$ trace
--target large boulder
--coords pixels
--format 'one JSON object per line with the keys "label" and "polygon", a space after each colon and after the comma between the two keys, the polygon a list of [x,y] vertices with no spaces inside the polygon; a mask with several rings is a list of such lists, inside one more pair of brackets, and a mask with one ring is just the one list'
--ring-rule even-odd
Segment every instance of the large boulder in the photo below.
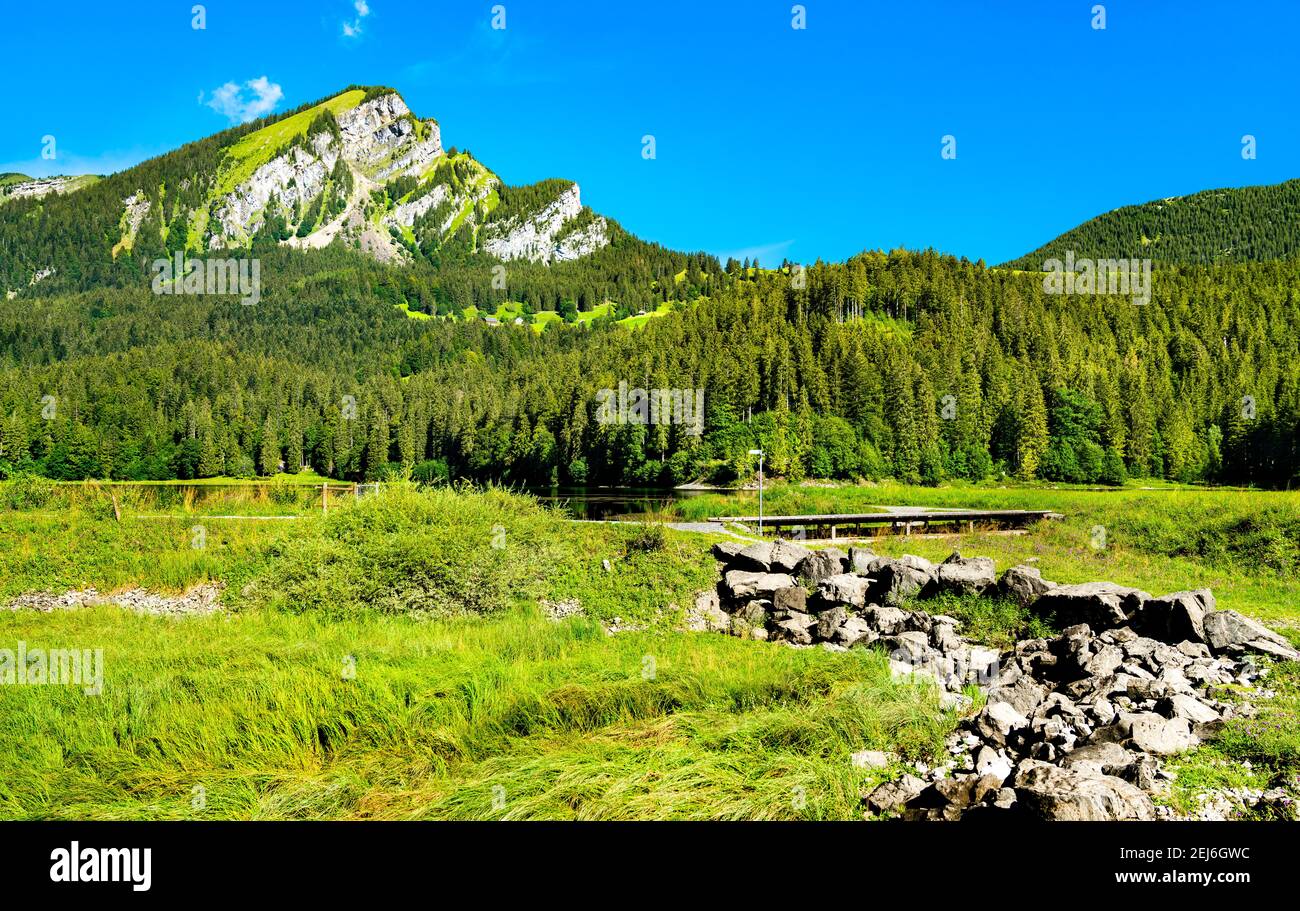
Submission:
{"label": "large boulder", "polygon": [[1175,693],[1161,701],[1157,708],[1160,713],[1170,718],[1183,718],[1193,725],[1211,724],[1220,720],[1220,713],[1194,696],[1186,693]]}
{"label": "large boulder", "polygon": [[1149,797],[1141,789],[1119,778],[1098,773],[1084,766],[1066,769],[1040,760],[1023,760],[1015,773],[1014,785],[1018,801],[1025,810],[1045,820],[1068,821],[1155,820],[1155,809]]}
{"label": "large boulder", "polygon": [[1073,585],[1058,586],[1040,597],[1032,606],[1032,611],[1041,616],[1052,617],[1060,628],[1085,623],[1097,632],[1127,625],[1131,617],[1139,613],[1146,601],[1152,597],[1146,592],[1108,582],[1092,582]]}
{"label": "large boulder", "polygon": [[770,617],[771,602],[763,600],[755,599],[748,602],[736,610],[732,617],[732,631],[741,634],[749,630],[765,628]]}
{"label": "large boulder", "polygon": [[807,591],[799,586],[794,585],[778,589],[773,593],[772,600],[774,610],[779,611],[807,612]]}
{"label": "large boulder", "polygon": [[898,661],[908,663],[914,666],[926,664],[931,655],[928,639],[925,633],[915,632],[904,632],[897,635],[883,638],[881,643],[889,652],[891,658]]}
{"label": "large boulder", "polygon": [[929,635],[931,645],[941,653],[956,653],[962,648],[963,641],[957,631],[956,622],[948,623],[933,622]]}
{"label": "large boulder", "polygon": [[848,571],[864,575],[870,575],[872,565],[879,557],[868,548],[859,546],[850,546],[848,553]]}
{"label": "large boulder", "polygon": [[982,776],[990,775],[995,776],[1000,786],[1012,773],[1014,765],[1005,750],[998,750],[986,745],[981,747],[974,755],[975,774]]}
{"label": "large boulder", "polygon": [[1235,611],[1231,610],[1207,612],[1203,619],[1205,638],[1214,653],[1240,654],[1246,652],[1257,652],[1288,660],[1296,660],[1300,655],[1285,638]]}
{"label": "large boulder", "polygon": [[935,567],[932,562],[920,556],[909,554],[905,554],[897,559],[897,562],[925,573],[932,573]]}
{"label": "large boulder", "polygon": [[1000,745],[1005,743],[1008,736],[1014,731],[1028,726],[1030,720],[1009,703],[1000,701],[987,703],[973,721],[973,730],[987,743]]}
{"label": "large boulder", "polygon": [[981,595],[996,584],[996,571],[994,561],[987,557],[964,558],[958,553],[954,553],[934,570],[931,585],[926,589],[926,594],[949,593],[961,596],[976,596]]}
{"label": "large boulder", "polygon": [[1003,667],[1002,656],[997,650],[979,646],[973,646],[959,652],[963,681],[983,687],[995,687],[1005,682],[1010,683],[1012,666]]}
{"label": "large boulder", "polygon": [[722,541],[714,544],[711,550],[714,557],[718,560],[724,563],[731,563],[745,546],[737,541]]}
{"label": "large boulder", "polygon": [[876,561],[871,573],[872,583],[870,590],[870,601],[888,606],[897,606],[919,595],[931,579],[931,573],[899,560],[880,559]]}
{"label": "large boulder", "polygon": [[1113,742],[1104,741],[1078,747],[1070,752],[1062,759],[1061,764],[1064,768],[1071,769],[1077,768],[1099,774],[1123,777],[1138,758],[1138,755]]}
{"label": "large boulder", "polygon": [[757,597],[771,597],[776,591],[794,586],[794,579],[786,574],[775,574],[737,570],[728,570],[724,577],[724,587],[733,600],[745,600]]}
{"label": "large boulder", "polygon": [[772,545],[769,555],[769,570],[776,572],[794,574],[802,562],[812,555],[812,551],[806,547],[784,540],[778,540]]}
{"label": "large boulder", "polygon": [[1047,695],[1048,689],[1027,675],[1018,676],[1011,685],[997,685],[988,692],[989,702],[1006,702],[1022,716],[1032,716]]}
{"label": "large boulder", "polygon": [[860,643],[870,643],[878,637],[872,626],[862,617],[850,616],[835,630],[833,641],[837,644],[847,647],[851,647]]}
{"label": "large boulder", "polygon": [[870,579],[850,573],[843,573],[825,578],[819,582],[819,595],[826,602],[833,604],[844,604],[859,608],[865,606]]}
{"label": "large boulder", "polygon": [[805,614],[792,614],[789,618],[775,622],[774,636],[778,639],[787,641],[800,645],[809,645],[813,642],[812,634],[815,629],[815,619]]}
{"label": "large boulder", "polygon": [[836,606],[816,615],[817,621],[815,637],[819,641],[835,641],[836,633],[848,618],[848,612],[841,606]]}
{"label": "large boulder", "polygon": [[1019,565],[1005,571],[999,581],[997,591],[1001,596],[1018,604],[1023,608],[1027,608],[1055,587],[1055,583],[1043,579],[1040,570],[1035,567]]}
{"label": "large boulder", "polygon": [[771,560],[773,544],[766,542],[757,542],[739,550],[734,557],[729,565],[733,568],[767,573],[771,568]]}
{"label": "large boulder", "polygon": [[863,614],[867,621],[878,634],[884,636],[895,635],[908,629],[909,613],[897,607],[888,606],[868,608]]}
{"label": "large boulder", "polygon": [[1172,755],[1196,746],[1200,740],[1192,733],[1189,721],[1182,717],[1166,718],[1154,712],[1129,713],[1121,712],[1115,722],[1096,731],[1094,737],[1097,742],[1110,742],[1123,743],[1143,752],[1158,755]]}
{"label": "large boulder", "polygon": [[1205,642],[1204,619],[1206,614],[1215,610],[1216,603],[1212,593],[1208,588],[1195,591],[1178,592],[1146,601],[1136,620],[1135,627],[1145,635],[1166,643],[1179,643],[1183,641]]}
{"label": "large boulder", "polygon": [[798,565],[796,574],[815,584],[826,578],[843,573],[845,569],[846,557],[836,549],[829,548],[814,551]]}
{"label": "large boulder", "polygon": [[881,784],[865,797],[868,808],[876,814],[896,811],[904,805],[914,799],[926,789],[926,783],[920,778],[905,774],[901,778]]}

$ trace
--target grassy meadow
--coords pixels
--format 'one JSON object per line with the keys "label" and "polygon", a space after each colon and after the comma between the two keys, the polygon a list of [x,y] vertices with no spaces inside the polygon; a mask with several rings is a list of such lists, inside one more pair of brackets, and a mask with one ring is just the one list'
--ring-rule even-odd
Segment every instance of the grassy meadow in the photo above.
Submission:
{"label": "grassy meadow", "polygon": [[608,636],[589,618],[551,624],[530,612],[420,624],[386,617],[340,620],[261,611],[169,622],[102,608],[75,614],[5,617],[4,639],[105,648],[106,693],[92,698],[73,687],[7,687],[0,723],[0,816],[7,818],[139,818],[626,819],[718,818],[807,819],[853,818],[864,775],[847,761],[851,751],[869,746],[928,754],[948,727],[932,690],[891,685],[883,657],[867,652],[844,656],[753,644],[721,636],[645,632]]}
{"label": "grassy meadow", "polygon": [[[104,691],[92,696],[73,686],[0,686],[0,819],[859,819],[859,791],[899,771],[857,769],[848,758],[857,749],[892,749],[906,759],[933,759],[958,718],[940,710],[934,690],[891,681],[883,655],[868,650],[838,654],[680,631],[685,606],[715,579],[710,536],[631,524],[573,523],[518,493],[390,486],[382,495],[342,502],[327,513],[291,492],[222,490],[214,502],[182,489],[117,490],[120,521],[104,488],[11,482],[0,486],[0,597],[93,586],[105,592],[141,586],[165,593],[219,581],[226,610],[216,615],[160,618],[108,607],[46,613],[0,610],[0,647],[104,649]],[[944,556],[954,548],[994,556],[1001,566],[1029,558],[1061,582],[1107,577],[1158,592],[1210,584],[1222,602],[1284,627],[1295,620],[1295,590],[1277,557],[1253,560],[1223,534],[1286,543],[1294,495],[1233,491],[923,490],[886,486],[837,489],[788,487],[771,490],[770,513],[905,504],[1057,508],[1068,517],[1017,536],[990,533],[875,541],[881,551]],[[1260,783],[1300,769],[1300,673],[1283,669],[1261,721],[1232,726],[1221,740],[1177,761],[1180,779],[1169,800],[1184,810],[1195,805],[1197,788]],[[1051,630],[1004,603],[948,601],[928,607],[959,616],[973,636],[999,644]],[[675,509],[685,518],[750,511],[744,494],[683,500]],[[570,600],[585,614],[555,623],[540,605]],[[1109,529],[1105,549],[1088,544],[1097,523]],[[194,526],[204,527],[203,547],[194,547]],[[269,506],[294,519],[266,519]]]}

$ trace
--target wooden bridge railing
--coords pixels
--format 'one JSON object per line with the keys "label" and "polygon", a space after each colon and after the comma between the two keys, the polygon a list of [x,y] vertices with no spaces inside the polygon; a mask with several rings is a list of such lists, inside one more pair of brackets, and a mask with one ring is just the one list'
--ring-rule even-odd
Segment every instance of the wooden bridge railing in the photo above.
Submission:
{"label": "wooden bridge railing", "polygon": [[[762,528],[777,530],[799,528],[804,531],[803,537],[819,540],[835,540],[841,537],[865,537],[889,533],[911,534],[918,530],[928,530],[934,527],[945,530],[962,529],[973,532],[977,525],[989,525],[1003,529],[1023,529],[1041,520],[1062,518],[1061,514],[1045,510],[911,510],[904,512],[886,512],[880,513],[762,516]],[[759,523],[759,516],[710,517],[710,522],[743,524],[756,527]]]}

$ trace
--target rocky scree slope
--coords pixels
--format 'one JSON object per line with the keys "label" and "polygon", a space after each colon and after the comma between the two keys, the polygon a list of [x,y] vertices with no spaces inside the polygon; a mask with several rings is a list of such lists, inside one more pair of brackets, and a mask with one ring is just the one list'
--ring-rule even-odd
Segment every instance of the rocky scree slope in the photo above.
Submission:
{"label": "rocky scree slope", "polygon": [[[387,92],[354,105],[344,95],[325,103],[314,115],[306,135],[255,168],[250,175],[216,197],[210,205],[215,221],[206,231],[207,249],[243,246],[271,220],[280,226],[280,241],[297,246],[322,246],[341,236],[384,261],[407,259],[417,248],[430,253],[460,233],[471,248],[479,247],[478,233],[486,227],[483,250],[502,260],[525,259],[538,262],[576,258],[608,244],[605,219],[596,218],[578,237],[566,237],[566,226],[584,214],[578,186],[571,183],[553,200],[504,224],[491,221],[503,187],[499,177],[465,153],[447,154],[437,121],[416,119],[399,94]],[[221,182],[229,182],[223,175],[241,169],[240,149],[265,147],[256,134],[241,141],[223,164]]]}
{"label": "rocky scree slope", "polygon": [[[863,795],[868,815],[900,812],[908,820],[956,820],[972,814],[1012,813],[1050,820],[1156,819],[1164,812],[1151,799],[1168,787],[1163,758],[1192,748],[1230,719],[1254,715],[1251,702],[1216,699],[1215,687],[1252,687],[1266,675],[1269,660],[1300,658],[1288,640],[1232,610],[1217,610],[1211,591],[1178,592],[1161,597],[1106,582],[1062,586],[1043,579],[1036,568],[1018,565],[997,577],[992,559],[954,554],[938,566],[920,557],[883,558],[864,548],[810,550],[788,541],[749,545],[724,541],[713,548],[723,573],[717,589],[700,594],[693,613],[696,628],[835,651],[867,646],[887,650],[894,677],[939,687],[944,709],[968,713],[974,704],[968,689],[977,686],[986,701],[949,739],[950,759],[936,768],[922,767]],[[941,594],[1007,598],[1064,629],[1058,637],[1023,640],[1004,653],[972,643],[960,635],[957,619],[904,607]],[[1259,797],[1289,809],[1294,797],[1277,788]]]}
{"label": "rocky scree slope", "polygon": [[39,198],[53,194],[65,194],[74,192],[96,183],[100,178],[94,175],[64,176],[57,176],[45,178],[31,178],[22,174],[6,173],[0,175],[0,204],[13,200],[28,198]]}

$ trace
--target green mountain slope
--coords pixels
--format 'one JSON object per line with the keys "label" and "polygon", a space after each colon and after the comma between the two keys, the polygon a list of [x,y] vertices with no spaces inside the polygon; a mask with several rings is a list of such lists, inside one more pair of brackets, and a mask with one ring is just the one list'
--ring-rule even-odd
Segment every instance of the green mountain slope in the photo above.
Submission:
{"label": "green mountain slope", "polygon": [[[438,121],[416,117],[392,88],[352,86],[329,98],[222,132],[99,181],[92,178],[56,178],[33,182],[20,175],[4,175],[0,200],[0,283],[10,290],[28,287],[36,273],[60,274],[66,286],[79,289],[128,280],[158,258],[275,247],[318,249],[334,244],[357,249],[382,262],[407,265],[433,256],[484,251],[496,259],[547,263],[582,258],[618,239],[619,227],[582,206],[576,183],[548,180],[529,188],[508,188],[496,174],[466,151],[444,150]],[[510,202],[499,218],[493,213],[504,199]]]}
{"label": "green mountain slope", "polygon": [[[513,188],[466,151],[443,147],[437,122],[416,117],[391,89],[353,87],[320,102],[213,136],[78,190],[9,200],[0,210],[0,431],[0,476],[29,471],[55,478],[183,479],[290,472],[304,464],[335,478],[372,479],[402,474],[524,484],[656,485],[702,479],[728,483],[754,471],[750,450],[762,446],[773,475],[942,482],[1003,477],[1111,485],[1130,477],[1288,486],[1300,481],[1300,259],[1289,260],[1296,184],[1205,194],[1119,211],[1082,227],[1036,254],[1121,257],[1144,235],[1154,258],[1193,258],[1221,231],[1240,257],[1248,235],[1264,262],[1158,266],[1149,307],[1119,297],[1048,294],[1040,277],[927,252],[864,253],[843,263],[774,269],[669,250],[637,239],[582,205],[576,184],[562,179]],[[216,293],[154,293],[152,259],[181,251],[256,260],[262,278],[255,306]],[[598,403],[621,388],[704,394],[703,423],[608,414]]]}
{"label": "green mountain slope", "polygon": [[1004,264],[1008,267],[1039,271],[1047,258],[1063,259],[1068,250],[1078,258],[1128,258],[1175,264],[1266,261],[1291,258],[1300,253],[1300,178],[1275,185],[1219,189],[1122,207],[1093,218],[1022,257]]}

